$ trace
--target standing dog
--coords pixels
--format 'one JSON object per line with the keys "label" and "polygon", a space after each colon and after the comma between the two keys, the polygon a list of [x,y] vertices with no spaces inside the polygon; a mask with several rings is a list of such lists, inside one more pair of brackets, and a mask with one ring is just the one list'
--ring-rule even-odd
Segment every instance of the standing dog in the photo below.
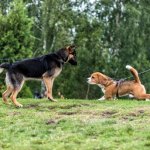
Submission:
{"label": "standing dog", "polygon": [[139,100],[141,100],[150,99],[150,94],[146,94],[146,91],[144,85],[142,85],[138,75],[138,72],[132,67],[128,65],[125,67],[131,72],[134,77],[134,80],[130,81],[123,80],[117,81],[116,81],[105,75],[99,72],[96,72],[92,74],[90,78],[88,78],[88,83],[91,84],[97,84],[102,90],[104,94],[104,96],[98,100],[112,99],[116,99],[114,98],[123,96],[127,95],[130,95],[135,98]]}
{"label": "standing dog", "polygon": [[69,46],[61,49],[60,49],[56,52],[45,55],[44,55],[40,57],[18,61],[12,64],[4,63],[0,65],[1,72],[2,72],[4,68],[7,72],[6,73],[6,81],[7,89],[2,95],[3,100],[6,104],[7,102],[7,98],[11,93],[11,96],[10,97],[14,104],[19,107],[22,107],[22,104],[18,103],[16,99],[18,94],[22,87],[25,80],[32,79],[39,79],[44,81],[46,88],[46,94],[49,100],[50,99],[52,101],[57,101],[53,99],[52,93],[53,83],[55,78],[59,75],[62,70],[63,65],[68,62],[73,65],[77,65],[76,56],[75,46]]}

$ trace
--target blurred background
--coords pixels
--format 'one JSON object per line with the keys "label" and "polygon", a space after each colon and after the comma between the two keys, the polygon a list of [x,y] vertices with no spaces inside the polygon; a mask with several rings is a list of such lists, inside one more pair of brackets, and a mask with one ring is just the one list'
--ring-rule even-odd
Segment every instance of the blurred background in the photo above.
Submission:
{"label": "blurred background", "polygon": [[[131,75],[129,71],[125,69],[125,65],[129,64],[135,67],[140,72],[150,69],[150,0],[60,0],[0,0],[0,63],[5,62],[12,62],[23,59],[30,58],[56,51],[58,49],[71,44],[75,44],[77,48],[77,52],[78,66],[72,66],[69,64],[65,64],[62,72],[54,82],[54,90],[53,88],[54,97],[69,98],[78,98],[83,99],[87,98],[92,99],[99,98],[102,94],[101,89],[95,85],[88,86],[87,79],[92,72],[99,71],[115,79],[125,78]],[[40,93],[44,90],[40,81],[30,81],[25,83],[24,87],[19,96],[22,97],[35,97],[36,93]],[[148,92],[150,93],[150,71],[140,76],[140,77]],[[0,75],[0,90],[1,94],[5,89],[4,81],[5,75],[4,73]]]}

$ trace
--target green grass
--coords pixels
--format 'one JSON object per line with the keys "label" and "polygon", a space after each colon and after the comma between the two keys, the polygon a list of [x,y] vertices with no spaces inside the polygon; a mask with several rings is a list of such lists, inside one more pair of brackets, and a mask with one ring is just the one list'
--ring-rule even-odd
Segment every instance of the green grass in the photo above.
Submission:
{"label": "green grass", "polygon": [[40,100],[30,99],[17,99],[25,106],[22,108],[17,108],[13,105],[6,105],[0,102],[0,149],[17,150],[150,150],[150,102],[140,101],[125,100],[111,101],[105,101],[101,102],[96,100],[78,100],[72,99],[64,100],[60,100],[56,103],[53,103],[45,99]]}

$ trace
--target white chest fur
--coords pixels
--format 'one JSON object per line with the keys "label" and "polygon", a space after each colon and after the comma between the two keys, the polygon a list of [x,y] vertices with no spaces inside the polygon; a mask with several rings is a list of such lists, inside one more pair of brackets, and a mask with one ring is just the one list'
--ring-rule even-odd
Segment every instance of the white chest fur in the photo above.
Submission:
{"label": "white chest fur", "polygon": [[62,69],[63,68],[56,68],[54,73],[53,77],[56,77],[61,73]]}
{"label": "white chest fur", "polygon": [[105,92],[105,87],[103,85],[99,84],[98,85],[101,89],[104,94]]}

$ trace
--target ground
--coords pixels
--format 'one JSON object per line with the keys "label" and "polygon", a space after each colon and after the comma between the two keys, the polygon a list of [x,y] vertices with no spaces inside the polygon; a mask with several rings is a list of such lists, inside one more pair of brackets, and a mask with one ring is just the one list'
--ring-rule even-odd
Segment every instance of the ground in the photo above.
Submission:
{"label": "ground", "polygon": [[128,100],[105,101],[101,102],[96,100],[81,100],[73,99],[61,100],[60,98],[56,104],[45,99],[17,99],[25,106],[22,108],[17,108],[13,105],[6,105],[2,103],[2,99],[0,102],[0,149],[17,150],[117,150],[150,150],[150,102],[142,101]]}

